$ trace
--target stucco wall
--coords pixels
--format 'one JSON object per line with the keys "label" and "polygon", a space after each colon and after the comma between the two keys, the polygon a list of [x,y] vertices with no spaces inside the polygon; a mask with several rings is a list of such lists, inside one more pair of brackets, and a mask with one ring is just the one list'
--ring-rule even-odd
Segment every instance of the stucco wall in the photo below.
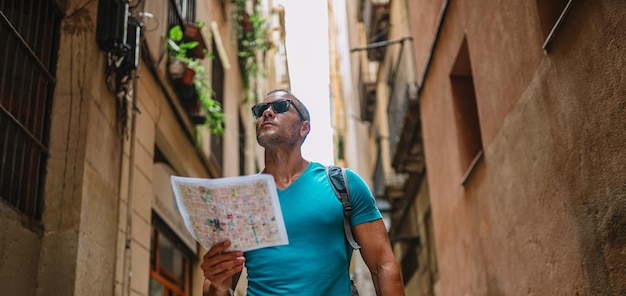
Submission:
{"label": "stucco wall", "polygon": [[37,277],[37,295],[66,295],[70,294],[111,295],[113,291],[113,282],[118,201],[119,171],[121,152],[121,142],[115,122],[115,105],[104,84],[104,71],[96,71],[92,69],[103,69],[104,60],[95,43],[96,13],[97,3],[85,5],[79,1],[68,1],[65,13],[67,17],[62,22],[56,85],[50,131],[50,153],[46,175],[45,204],[42,221],[44,232],[38,272],[30,275]]}
{"label": "stucco wall", "polygon": [[36,287],[36,276],[41,246],[41,238],[40,231],[34,231],[19,222],[19,214],[2,203],[0,206],[0,230],[1,234],[0,239],[0,284],[7,295],[34,295]]}
{"label": "stucco wall", "polygon": [[[626,85],[624,81],[625,53],[626,4],[618,1],[574,2],[570,12],[547,53],[540,48],[544,41],[534,1],[499,3],[483,1],[466,2],[450,1],[443,27],[420,97],[420,103],[442,291],[444,295],[518,295],[522,294],[549,295],[605,295],[625,293],[626,264],[623,251],[626,246],[626,207],[623,201],[626,196],[626,153]],[[459,165],[459,155],[449,74],[463,39],[467,39],[485,153],[463,188],[460,183],[464,172]],[[419,60],[425,49],[416,45],[418,69],[423,69],[426,60]],[[412,1],[412,11],[417,11],[423,1]],[[420,22],[420,18],[413,17],[412,22]],[[414,38],[422,38],[413,30]],[[422,11],[434,11],[431,6]]]}
{"label": "stucco wall", "polygon": [[[119,134],[115,97],[107,88],[105,76],[105,53],[96,45],[96,32],[98,1],[59,1],[63,15],[54,97],[51,114],[49,152],[46,170],[43,217],[41,223],[28,220],[4,204],[0,205],[0,289],[4,295],[121,295],[127,287],[132,295],[148,295],[150,242],[153,189],[152,182],[154,148],[157,144],[179,174],[200,177],[215,177],[217,173],[206,161],[211,152],[208,146],[197,148],[193,140],[193,131],[189,122],[181,121],[176,107],[168,98],[174,96],[166,78],[164,63],[155,62],[158,74],[154,77],[144,59],[140,61],[137,83],[131,96],[138,103],[134,133],[130,116],[127,135]],[[237,65],[236,44],[230,33],[230,17],[222,17],[221,3],[203,3],[198,5],[197,17],[208,23],[213,18],[217,19],[232,68],[225,75],[225,109],[228,113],[225,146],[238,147],[238,106],[244,97]],[[141,52],[156,62],[164,52],[167,1],[145,1],[142,7],[158,19],[147,20],[145,36],[149,50]],[[238,173],[239,149],[225,149],[226,172],[231,175]],[[199,295],[203,277],[196,263],[190,276],[193,280],[192,295]],[[212,41],[207,34],[206,41]]]}

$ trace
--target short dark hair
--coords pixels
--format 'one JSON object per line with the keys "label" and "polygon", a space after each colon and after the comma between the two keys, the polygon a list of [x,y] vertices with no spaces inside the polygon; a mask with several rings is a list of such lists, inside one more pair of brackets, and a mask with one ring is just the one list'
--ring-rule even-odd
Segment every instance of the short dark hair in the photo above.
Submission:
{"label": "short dark hair", "polygon": [[311,122],[310,115],[308,109],[290,90],[286,89],[275,89],[271,91],[269,91],[266,95],[266,97],[272,94],[279,92],[284,92],[292,98],[292,101],[295,101],[298,105],[297,107],[301,110],[304,116],[304,120]]}

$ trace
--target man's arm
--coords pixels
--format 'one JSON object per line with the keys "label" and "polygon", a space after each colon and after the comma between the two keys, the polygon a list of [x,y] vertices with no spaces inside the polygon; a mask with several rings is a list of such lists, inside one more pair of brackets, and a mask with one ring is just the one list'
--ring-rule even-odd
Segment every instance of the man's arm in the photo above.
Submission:
{"label": "man's arm", "polygon": [[360,252],[363,259],[371,273],[373,282],[377,295],[381,296],[388,295],[394,296],[399,295],[405,295],[403,282],[401,278],[399,266],[393,253],[385,225],[382,219],[378,219],[370,222],[368,222],[352,227],[355,238],[361,247]]}

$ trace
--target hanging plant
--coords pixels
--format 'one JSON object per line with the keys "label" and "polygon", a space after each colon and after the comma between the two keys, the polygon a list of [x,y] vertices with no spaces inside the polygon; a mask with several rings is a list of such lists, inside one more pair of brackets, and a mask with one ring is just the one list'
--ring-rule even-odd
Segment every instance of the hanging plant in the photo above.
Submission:
{"label": "hanging plant", "polygon": [[[205,122],[213,134],[222,136],[224,132],[224,120],[225,116],[220,103],[213,99],[214,92],[208,82],[208,77],[206,68],[202,62],[197,58],[189,53],[201,43],[195,40],[187,41],[181,27],[177,25],[170,29],[167,42],[170,61],[168,68],[170,76],[175,83],[175,87],[181,99],[181,103],[188,111],[190,115],[197,114],[197,112],[189,112],[196,106],[198,101],[202,107],[206,110],[207,117]],[[172,69],[174,63],[182,63],[185,67],[185,72],[180,78],[176,79]],[[191,85],[184,84],[185,77],[189,78],[189,72],[194,73],[191,77]],[[199,119],[194,118],[193,123],[200,123]],[[209,58],[213,58],[212,54],[208,53]],[[192,94],[188,93],[191,86]]]}
{"label": "hanging plant", "polygon": [[169,55],[168,68],[168,74],[173,81],[178,82],[184,77],[188,78],[182,83],[191,84],[194,74],[192,70],[186,66],[194,59],[188,56],[188,51],[194,48],[198,45],[198,41],[193,41],[183,42],[183,32],[180,26],[176,25],[169,30],[167,43]]}
{"label": "hanging plant", "polygon": [[233,22],[239,46],[238,57],[240,69],[243,77],[243,85],[246,90],[250,89],[251,81],[256,78],[259,73],[259,67],[256,58],[256,53],[260,51],[264,52],[268,49],[266,28],[265,24],[266,22],[259,12],[259,1],[254,1],[252,7],[252,13],[246,11],[246,0],[231,0],[231,3],[235,6],[233,14]]}
{"label": "hanging plant", "polygon": [[197,59],[204,59],[208,54],[208,49],[204,40],[203,33],[205,27],[204,23],[199,22],[197,23],[189,23],[185,25],[183,37],[183,41],[188,42],[197,42],[197,46],[194,47],[188,50],[188,56]]}

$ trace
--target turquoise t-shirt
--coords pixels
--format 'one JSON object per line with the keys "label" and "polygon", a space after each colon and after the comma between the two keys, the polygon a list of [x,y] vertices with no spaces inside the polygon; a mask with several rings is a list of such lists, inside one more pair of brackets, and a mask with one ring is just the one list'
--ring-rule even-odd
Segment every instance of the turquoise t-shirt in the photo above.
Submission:
{"label": "turquoise t-shirt", "polygon": [[[326,175],[325,166],[319,163],[312,162],[297,180],[284,190],[278,190],[278,195],[289,241],[288,245],[264,248],[245,252],[248,284],[247,295],[251,296],[266,295],[350,295],[349,267],[352,250],[346,240],[343,228],[343,208],[336,196]],[[350,189],[350,198],[353,208],[351,219],[352,226],[382,218],[367,184],[353,171],[347,169],[347,176]]]}

